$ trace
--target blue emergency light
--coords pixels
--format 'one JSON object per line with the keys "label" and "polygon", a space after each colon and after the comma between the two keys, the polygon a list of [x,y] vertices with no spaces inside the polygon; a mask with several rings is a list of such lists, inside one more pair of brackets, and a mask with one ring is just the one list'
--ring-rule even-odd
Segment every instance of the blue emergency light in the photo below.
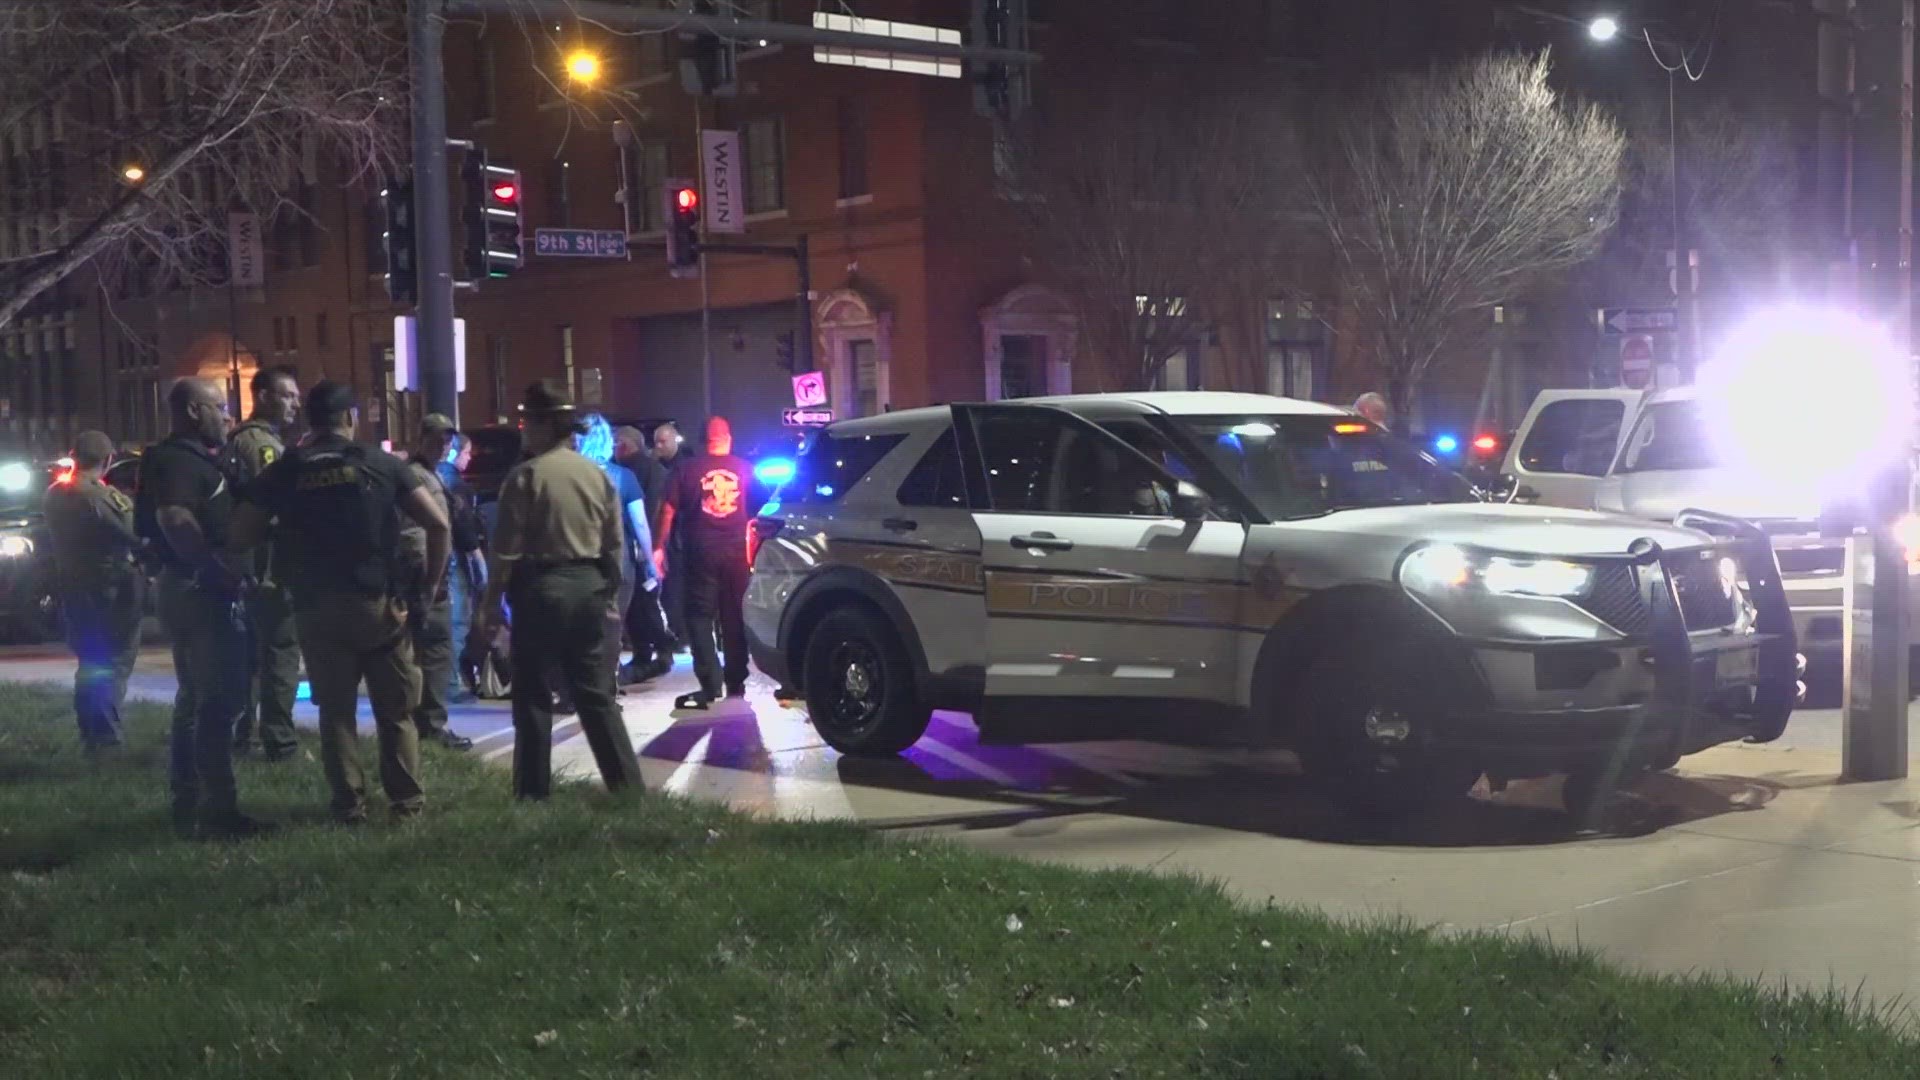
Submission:
{"label": "blue emergency light", "polygon": [[1459,449],[1459,440],[1451,434],[1442,434],[1435,439],[1433,445],[1436,452],[1443,455],[1451,455]]}
{"label": "blue emergency light", "polygon": [[794,461],[787,458],[770,458],[761,461],[755,467],[755,476],[762,483],[771,486],[777,486],[786,482],[794,476],[796,469]]}

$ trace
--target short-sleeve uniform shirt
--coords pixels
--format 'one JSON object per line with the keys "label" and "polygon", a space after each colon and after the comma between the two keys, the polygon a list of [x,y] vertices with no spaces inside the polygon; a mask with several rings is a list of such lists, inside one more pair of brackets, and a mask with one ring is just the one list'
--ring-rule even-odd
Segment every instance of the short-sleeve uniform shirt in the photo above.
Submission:
{"label": "short-sleeve uniform shirt", "polygon": [[620,553],[623,544],[622,511],[613,482],[598,465],[566,446],[559,446],[519,463],[506,477],[499,496],[493,548],[498,559],[548,563],[595,560]]}
{"label": "short-sleeve uniform shirt", "polygon": [[688,457],[675,467],[668,499],[676,512],[674,533],[685,530],[691,552],[702,557],[743,556],[746,549],[752,467],[745,460],[733,455],[702,454]]}
{"label": "short-sleeve uniform shirt", "polygon": [[[251,487],[248,498],[277,519],[275,540],[286,551],[289,579],[297,599],[329,592],[366,592],[377,584],[392,585],[386,574],[401,543],[402,503],[420,483],[417,473],[403,461],[375,447],[348,448],[354,444],[336,434],[322,433],[291,455],[271,464]],[[345,535],[327,494],[326,469],[310,471],[312,458],[344,452],[358,452],[357,466],[370,476],[344,478],[379,504],[369,507],[382,535],[352,566],[338,565],[343,553],[367,546],[363,535]]]}
{"label": "short-sleeve uniform shirt", "polygon": [[[139,482],[140,498],[149,501],[153,508],[180,507],[194,515],[209,545],[216,551],[226,546],[232,516],[235,494],[213,452],[198,441],[174,434],[147,451],[141,458]],[[172,569],[190,572],[196,570],[174,553],[163,537],[157,542],[162,561]]]}
{"label": "short-sleeve uniform shirt", "polygon": [[44,508],[59,585],[63,591],[88,591],[118,583],[132,570],[132,553],[137,546],[133,523],[133,505],[128,496],[93,476],[53,485],[45,495]]}

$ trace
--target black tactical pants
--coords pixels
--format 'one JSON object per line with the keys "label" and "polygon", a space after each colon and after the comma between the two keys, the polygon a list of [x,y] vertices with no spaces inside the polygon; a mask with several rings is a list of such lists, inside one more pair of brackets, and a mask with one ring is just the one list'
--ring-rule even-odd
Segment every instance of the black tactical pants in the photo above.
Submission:
{"label": "black tactical pants", "polygon": [[616,697],[610,651],[617,649],[618,623],[608,616],[618,592],[596,563],[583,562],[543,567],[528,564],[515,566],[508,587],[512,615],[512,709],[515,733],[513,780],[516,797],[539,800],[550,796],[554,691],[563,690],[576,704],[580,724],[605,784],[611,789],[640,781],[639,764]]}
{"label": "black tactical pants", "polygon": [[[722,692],[722,678],[726,688],[742,687],[748,676],[748,649],[742,606],[750,572],[743,551],[724,551],[695,554],[691,560],[687,601],[688,632],[695,673],[703,692],[716,697]],[[717,621],[724,652],[724,669],[715,651],[715,625]]]}

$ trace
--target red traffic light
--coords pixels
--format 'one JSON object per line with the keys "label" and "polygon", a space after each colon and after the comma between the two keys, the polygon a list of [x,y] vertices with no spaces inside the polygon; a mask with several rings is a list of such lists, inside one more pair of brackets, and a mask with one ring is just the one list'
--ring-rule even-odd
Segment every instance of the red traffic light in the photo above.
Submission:
{"label": "red traffic light", "polygon": [[503,203],[511,203],[517,198],[518,190],[515,184],[508,182],[503,182],[492,185],[491,194],[496,201]]}
{"label": "red traffic light", "polygon": [[692,212],[698,208],[699,200],[698,192],[694,188],[688,187],[682,187],[675,192],[675,204],[681,212]]}

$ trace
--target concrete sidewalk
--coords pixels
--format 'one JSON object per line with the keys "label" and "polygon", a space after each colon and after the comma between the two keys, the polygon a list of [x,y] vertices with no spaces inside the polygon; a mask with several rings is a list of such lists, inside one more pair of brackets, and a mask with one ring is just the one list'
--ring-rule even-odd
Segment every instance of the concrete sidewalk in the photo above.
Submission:
{"label": "concrete sidewalk", "polygon": [[[1576,837],[1558,808],[1558,781],[1526,783],[1379,831],[1368,831],[1304,792],[1288,753],[1221,753],[1124,742],[1022,748],[982,747],[967,718],[939,713],[926,738],[895,761],[843,759],[820,742],[801,711],[782,709],[757,675],[746,699],[721,703],[709,714],[673,714],[671,698],[692,688],[683,669],[622,700],[648,786],[780,818],[850,818],[887,832],[950,837],[995,853],[1089,867],[1131,867],[1209,877],[1248,902],[1310,906],[1341,917],[1402,917],[1441,928],[1534,934],[1598,949],[1615,962],[1647,970],[1723,972],[1818,987],[1860,988],[1879,1001],[1920,998],[1920,781],[1839,785],[1837,751],[1823,746],[1727,747],[1699,755],[1642,787],[1629,836]],[[511,752],[511,726],[504,702],[457,709],[455,727],[481,741],[475,752],[504,764]],[[71,677],[72,661],[54,654],[0,656],[0,680],[63,682]],[[591,777],[593,764],[575,723],[564,720],[556,732],[556,770]],[[171,701],[172,681],[163,654],[147,656],[134,691],[149,700]]]}

